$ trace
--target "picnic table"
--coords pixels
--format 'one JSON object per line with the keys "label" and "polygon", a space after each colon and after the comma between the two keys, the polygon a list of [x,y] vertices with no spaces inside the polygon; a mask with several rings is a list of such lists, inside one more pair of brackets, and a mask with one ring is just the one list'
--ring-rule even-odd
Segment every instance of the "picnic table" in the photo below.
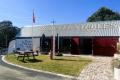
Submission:
{"label": "picnic table", "polygon": [[35,59],[35,56],[34,51],[17,51],[18,55],[17,59],[19,59],[19,57],[23,57],[23,62],[25,58],[26,56],[29,60],[29,56],[32,55],[33,59]]}

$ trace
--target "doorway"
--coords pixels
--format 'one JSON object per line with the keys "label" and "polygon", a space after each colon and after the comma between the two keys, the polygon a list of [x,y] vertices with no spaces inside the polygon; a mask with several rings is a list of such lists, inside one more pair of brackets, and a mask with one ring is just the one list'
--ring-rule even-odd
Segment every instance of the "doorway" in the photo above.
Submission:
{"label": "doorway", "polygon": [[82,54],[83,54],[87,55],[92,54],[92,38],[82,38],[81,40],[81,44],[82,48],[81,46],[82,50]]}

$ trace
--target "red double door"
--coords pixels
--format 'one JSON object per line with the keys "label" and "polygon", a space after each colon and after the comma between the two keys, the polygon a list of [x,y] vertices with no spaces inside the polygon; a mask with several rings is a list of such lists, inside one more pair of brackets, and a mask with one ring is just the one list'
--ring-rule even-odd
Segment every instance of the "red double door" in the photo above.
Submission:
{"label": "red double door", "polygon": [[119,38],[115,37],[96,37],[98,38],[94,38],[93,44],[94,46],[93,47],[93,51],[94,55],[108,56],[113,56],[117,49],[116,50],[117,43]]}

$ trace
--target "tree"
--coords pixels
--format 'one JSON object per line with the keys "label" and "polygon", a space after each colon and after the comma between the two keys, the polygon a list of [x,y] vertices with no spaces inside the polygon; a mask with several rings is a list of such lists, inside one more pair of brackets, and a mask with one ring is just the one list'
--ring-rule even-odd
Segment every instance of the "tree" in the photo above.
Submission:
{"label": "tree", "polygon": [[108,21],[113,20],[120,20],[120,14],[116,12],[114,12],[111,10],[105,7],[100,7],[102,8],[98,9],[98,11],[97,11],[90,16],[87,20],[87,22],[91,22],[100,21],[107,21],[110,20]]}
{"label": "tree", "polygon": [[0,47],[5,48],[9,47],[8,46],[8,43],[13,39],[14,39],[16,35],[16,33],[17,35],[20,30],[18,27],[14,26],[13,26],[11,21],[3,21],[1,22],[0,23]]}
{"label": "tree", "polygon": [[41,41],[41,51],[45,51],[45,48],[46,44],[45,46],[46,38],[45,34],[42,34]]}

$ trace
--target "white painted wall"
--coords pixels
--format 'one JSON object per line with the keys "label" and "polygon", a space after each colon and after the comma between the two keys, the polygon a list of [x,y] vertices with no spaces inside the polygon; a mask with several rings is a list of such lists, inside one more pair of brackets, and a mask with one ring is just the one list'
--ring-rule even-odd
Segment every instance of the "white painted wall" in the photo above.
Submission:
{"label": "white painted wall", "polygon": [[33,50],[39,50],[40,48],[40,38],[33,38]]}
{"label": "white painted wall", "polygon": [[15,51],[16,45],[15,47],[16,40],[12,40],[9,44],[8,51],[8,53],[12,53],[13,51],[14,49]]}
{"label": "white painted wall", "polygon": [[[32,49],[32,39],[31,38],[29,39],[18,39],[14,40],[9,43],[8,53],[12,53],[14,49],[15,50],[18,48],[23,51],[28,51]],[[33,38],[33,49],[35,50],[39,50],[40,46],[40,38]]]}
{"label": "white painted wall", "polygon": [[32,39],[16,39],[16,50],[18,48],[23,51],[27,50],[31,50],[32,48]]}

